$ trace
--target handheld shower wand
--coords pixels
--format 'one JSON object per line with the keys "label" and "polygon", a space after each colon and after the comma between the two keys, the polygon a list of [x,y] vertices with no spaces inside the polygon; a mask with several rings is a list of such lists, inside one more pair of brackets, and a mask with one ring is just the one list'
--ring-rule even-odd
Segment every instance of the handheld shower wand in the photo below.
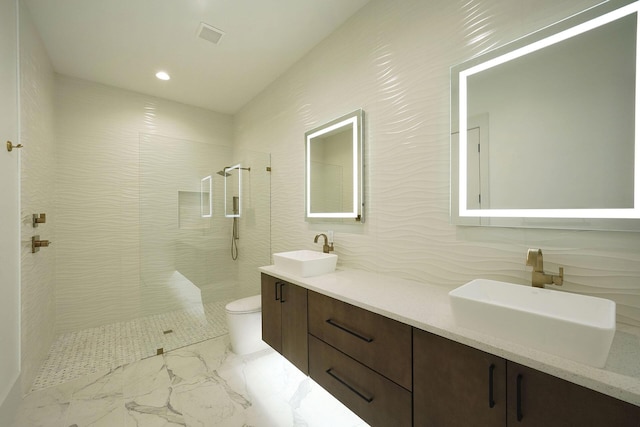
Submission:
{"label": "handheld shower wand", "polygon": [[[237,240],[239,240],[238,217],[233,217],[232,234],[231,248],[231,252],[232,260],[237,260],[238,256]],[[233,200],[233,211],[234,215],[239,215],[239,197],[234,195]]]}

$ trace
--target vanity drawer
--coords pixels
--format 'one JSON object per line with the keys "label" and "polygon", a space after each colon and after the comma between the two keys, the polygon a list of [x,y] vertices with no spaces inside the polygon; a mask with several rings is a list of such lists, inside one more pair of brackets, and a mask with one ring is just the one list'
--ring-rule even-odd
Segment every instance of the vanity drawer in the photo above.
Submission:
{"label": "vanity drawer", "polygon": [[374,426],[412,426],[412,394],[407,390],[309,334],[309,369],[310,377],[368,423]]}
{"label": "vanity drawer", "polygon": [[408,390],[412,390],[412,332],[410,326],[374,313],[317,293],[309,290],[308,299],[309,321],[309,333],[320,339],[400,385]]}

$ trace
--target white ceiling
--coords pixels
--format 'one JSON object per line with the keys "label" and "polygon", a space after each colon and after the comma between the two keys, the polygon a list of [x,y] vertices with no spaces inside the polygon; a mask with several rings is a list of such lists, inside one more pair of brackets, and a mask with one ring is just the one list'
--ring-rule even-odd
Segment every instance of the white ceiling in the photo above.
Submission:
{"label": "white ceiling", "polygon": [[[71,76],[164,98],[224,113],[235,113],[365,4],[369,0],[25,0],[56,72]],[[198,27],[202,21],[226,33],[217,45],[197,37]],[[165,82],[154,78],[157,70],[166,70],[173,78]]]}

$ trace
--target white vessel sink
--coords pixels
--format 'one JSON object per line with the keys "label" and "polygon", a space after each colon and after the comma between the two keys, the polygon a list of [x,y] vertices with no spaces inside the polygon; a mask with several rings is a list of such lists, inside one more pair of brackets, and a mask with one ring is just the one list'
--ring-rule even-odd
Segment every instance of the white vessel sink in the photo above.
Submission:
{"label": "white vessel sink", "polygon": [[328,254],[321,252],[309,250],[298,250],[289,252],[273,253],[274,263],[277,268],[292,274],[303,277],[308,277],[320,275],[333,272],[336,266],[338,256],[333,254]]}
{"label": "white vessel sink", "polygon": [[596,367],[604,367],[615,332],[615,303],[611,300],[547,289],[542,289],[483,279],[476,279],[450,292],[449,296],[455,321],[460,326],[527,346],[539,350]]}

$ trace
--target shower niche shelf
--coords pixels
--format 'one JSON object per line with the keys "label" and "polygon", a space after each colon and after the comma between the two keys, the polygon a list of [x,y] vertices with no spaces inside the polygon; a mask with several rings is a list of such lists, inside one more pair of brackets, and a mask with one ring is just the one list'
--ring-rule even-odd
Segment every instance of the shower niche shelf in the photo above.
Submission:
{"label": "shower niche shelf", "polygon": [[199,230],[211,228],[211,217],[203,217],[201,214],[201,197],[209,198],[211,193],[202,193],[199,191],[188,191],[178,190],[178,228],[188,230]]}

